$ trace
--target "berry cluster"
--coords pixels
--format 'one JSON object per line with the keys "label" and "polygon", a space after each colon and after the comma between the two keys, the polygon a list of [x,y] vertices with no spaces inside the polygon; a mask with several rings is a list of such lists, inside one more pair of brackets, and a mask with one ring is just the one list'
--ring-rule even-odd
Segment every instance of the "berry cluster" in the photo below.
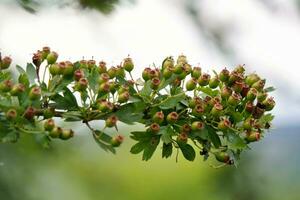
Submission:
{"label": "berry cluster", "polygon": [[[123,136],[117,134],[113,137],[103,131],[107,128],[115,128],[118,133],[117,121],[129,124],[137,122],[146,125],[146,131],[133,131],[130,137],[138,142],[130,149],[133,154],[143,152],[143,161],[151,158],[160,142],[162,142],[162,156],[166,158],[171,156],[174,148],[181,151],[186,159],[192,161],[196,155],[194,148],[199,148],[200,155],[206,159],[213,154],[217,160],[226,164],[232,164],[236,162],[241,152],[248,147],[248,143],[258,141],[270,127],[273,117],[269,112],[275,107],[275,102],[272,97],[268,97],[268,93],[275,89],[271,87],[265,88],[266,80],[261,78],[256,74],[245,74],[245,69],[242,64],[230,71],[226,68],[218,73],[213,70],[213,75],[203,72],[199,66],[192,67],[188,62],[186,56],[180,55],[176,61],[171,57],[167,57],[163,62],[160,68],[148,67],[143,70],[141,79],[134,80],[131,73],[134,68],[134,64],[131,58],[126,57],[120,65],[108,67],[105,62],[101,61],[97,64],[95,60],[83,60],[75,62],[67,61],[58,61],[58,55],[47,46],[33,54],[32,64],[28,64],[25,70],[17,65],[16,67],[20,74],[17,80],[13,80],[11,73],[7,70],[13,61],[8,57],[0,58],[0,131],[4,133],[0,135],[0,140],[14,142],[20,137],[20,133],[31,133],[46,145],[54,138],[59,138],[65,140],[74,136],[74,132],[55,125],[54,118],[61,118],[67,121],[81,121],[89,128],[95,140],[101,148],[113,152],[123,141]],[[102,120],[106,123],[102,131],[92,127],[89,122],[95,120]]]}

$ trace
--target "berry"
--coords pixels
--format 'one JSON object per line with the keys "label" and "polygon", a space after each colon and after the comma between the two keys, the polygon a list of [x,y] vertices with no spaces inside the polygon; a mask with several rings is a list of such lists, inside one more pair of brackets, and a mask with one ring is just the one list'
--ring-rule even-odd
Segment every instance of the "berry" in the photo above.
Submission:
{"label": "berry", "polygon": [[104,61],[100,61],[99,64],[98,68],[98,72],[101,74],[106,72],[107,71],[106,64]]}
{"label": "berry", "polygon": [[185,55],[179,55],[177,59],[177,64],[182,63],[182,64],[186,64],[187,63],[187,59]]}
{"label": "berry", "polygon": [[178,79],[182,80],[186,78],[187,74],[184,70],[182,73],[178,74],[177,78],[178,76]]}
{"label": "berry", "polygon": [[177,74],[181,74],[183,72],[184,68],[182,63],[178,63],[180,64],[176,64],[174,68],[174,73]]}
{"label": "berry", "polygon": [[197,84],[196,79],[194,78],[189,80],[188,80],[186,84],[186,89],[189,91],[194,90],[196,88]]}
{"label": "berry", "polygon": [[110,79],[112,79],[116,77],[117,69],[116,67],[112,67],[108,69],[107,74],[108,74]]}
{"label": "berry", "polygon": [[163,72],[163,76],[165,79],[169,79],[172,75],[173,72],[172,71],[170,68],[164,68]]}
{"label": "berry", "polygon": [[200,86],[205,86],[209,84],[210,79],[210,75],[205,73],[204,73],[199,77],[198,82]]}
{"label": "berry", "polygon": [[120,66],[118,66],[116,71],[116,75],[117,77],[121,77],[124,78],[125,76],[125,72],[124,68],[123,68]]}
{"label": "berry", "polygon": [[32,120],[34,117],[36,113],[36,109],[32,107],[28,107],[25,112],[24,115],[25,118],[29,120]]}
{"label": "berry", "polygon": [[87,63],[88,70],[89,68],[90,70],[96,67],[96,61],[94,60],[88,60]]}
{"label": "berry", "polygon": [[261,133],[260,135],[260,133],[255,131],[250,131],[252,132],[248,132],[246,135],[245,140],[248,142],[254,142],[260,140]]}
{"label": "berry", "polygon": [[154,122],[159,124],[163,123],[164,119],[164,114],[161,110],[160,112],[156,112],[153,116],[152,118]]}
{"label": "berry", "polygon": [[111,144],[113,147],[117,147],[121,145],[124,139],[124,137],[120,135],[118,135],[114,137],[111,139]]}
{"label": "berry", "polygon": [[86,90],[86,89],[88,85],[88,80],[86,78],[83,78],[79,79],[79,81],[75,83],[75,90],[79,91],[83,91]]}
{"label": "berry", "polygon": [[191,126],[191,129],[194,131],[198,131],[203,129],[204,127],[204,123],[200,121],[194,121]]}
{"label": "berry", "polygon": [[123,63],[123,67],[126,71],[131,72],[133,70],[134,66],[134,64],[131,58],[125,58]]}
{"label": "berry", "polygon": [[160,82],[159,78],[156,78],[156,77],[152,79],[151,82],[151,86],[150,84],[151,89],[156,90],[157,90],[160,84]]}
{"label": "berry", "polygon": [[188,124],[183,124],[180,129],[181,129],[182,132],[189,133],[192,131],[191,126]]}
{"label": "berry", "polygon": [[254,109],[254,107],[253,102],[249,101],[251,102],[247,102],[245,105],[245,111],[249,112],[247,113],[252,113]]}
{"label": "berry", "polygon": [[52,138],[59,138],[63,132],[62,128],[60,127],[55,127],[49,132],[49,136]]}
{"label": "berry", "polygon": [[36,86],[32,88],[29,93],[29,99],[33,101],[35,100],[39,100],[41,97],[41,91],[40,87]]}
{"label": "berry", "polygon": [[142,73],[142,78],[146,81],[150,79],[150,74],[151,68],[145,68]]}
{"label": "berry", "polygon": [[55,123],[53,119],[49,119],[45,121],[44,126],[45,130],[48,131],[52,131],[55,126]]}
{"label": "berry", "polygon": [[262,115],[263,117],[263,115],[265,111],[265,109],[258,107],[260,106],[255,106],[253,109],[253,110],[252,114],[255,119],[259,119]]}
{"label": "berry", "polygon": [[204,103],[203,102],[203,100],[199,97],[195,97],[189,101],[189,106],[190,108],[194,108],[196,105]]}
{"label": "berry", "polygon": [[59,136],[60,139],[65,140],[69,139],[74,136],[74,134],[73,130],[69,129],[65,130],[63,130]]}
{"label": "berry", "polygon": [[210,79],[209,83],[209,87],[213,89],[217,88],[219,86],[219,82],[220,82],[218,78],[219,77],[212,77],[214,78]]}
{"label": "berry", "polygon": [[10,120],[15,120],[17,117],[17,111],[14,109],[10,109],[5,113],[7,114],[5,114],[7,119]]}
{"label": "berry", "polygon": [[266,99],[261,103],[265,106],[265,110],[267,111],[270,111],[274,108],[275,104],[274,98],[272,97],[270,97]]}
{"label": "berry", "polygon": [[23,84],[19,83],[17,84],[15,84],[12,88],[10,92],[11,95],[13,96],[17,96],[21,94],[25,91],[25,86]]}
{"label": "berry", "polygon": [[42,58],[43,60],[47,58],[47,57],[50,52],[50,47],[45,46],[45,47],[42,48]]}
{"label": "berry", "polygon": [[237,93],[241,93],[244,87],[244,82],[240,81],[235,81],[232,87],[233,91],[235,91]]}
{"label": "berry", "polygon": [[188,134],[184,132],[182,132],[177,136],[177,140],[178,142],[187,143],[188,139]]}
{"label": "berry", "polygon": [[3,58],[0,63],[0,69],[3,70],[8,69],[10,66],[12,62],[12,59],[11,58],[6,56],[6,57]]}
{"label": "berry", "polygon": [[174,66],[174,59],[172,57],[168,57],[163,61],[162,68],[164,69],[169,68],[173,68]]}
{"label": "berry", "polygon": [[224,152],[219,152],[215,153],[215,155],[216,160],[220,161],[218,162],[229,163],[230,159],[230,157],[228,153]]}
{"label": "berry", "polygon": [[248,92],[246,97],[248,101],[254,101],[258,93],[256,89],[254,88],[250,88],[250,90]]}
{"label": "berry", "polygon": [[251,87],[254,88],[259,91],[262,91],[265,85],[266,80],[264,79],[265,80],[260,80],[254,83]]}
{"label": "berry", "polygon": [[191,76],[194,78],[198,79],[201,75],[201,71],[202,71],[200,67],[194,67],[191,73]]}
{"label": "berry", "polygon": [[248,75],[245,79],[245,83],[250,86],[251,86],[256,82],[260,80],[260,77],[256,74],[252,74]]}
{"label": "berry", "polygon": [[242,98],[240,94],[236,93],[233,93],[228,99],[228,103],[233,106],[237,106],[241,100],[241,98]]}
{"label": "berry", "polygon": [[258,92],[257,96],[257,100],[258,102],[262,102],[267,98],[268,94],[265,92]]}
{"label": "berry", "polygon": [[228,87],[226,86],[222,88],[221,91],[221,95],[222,99],[227,99],[231,96],[232,92],[232,90]]}
{"label": "berry", "polygon": [[224,119],[222,120],[218,123],[218,127],[221,131],[225,131],[229,128],[231,127],[231,123],[228,119]]}
{"label": "berry", "polygon": [[5,80],[1,82],[0,85],[0,91],[3,92],[8,92],[12,89],[13,85],[13,82],[10,80]]}
{"label": "berry", "polygon": [[158,133],[160,130],[160,125],[156,123],[152,123],[150,126],[150,131],[153,133]]}
{"label": "berry", "polygon": [[88,65],[86,60],[82,60],[78,63],[80,63],[80,68],[84,69],[83,68],[85,69],[88,68]]}
{"label": "berry", "polygon": [[58,55],[56,52],[53,51],[49,53],[46,58],[48,63],[49,64],[53,64],[57,61]]}
{"label": "berry", "polygon": [[48,119],[53,117],[54,115],[54,108],[47,108],[49,109],[44,109],[43,112],[44,119]]}
{"label": "berry", "polygon": [[99,87],[99,88],[98,92],[103,93],[109,93],[110,91],[110,84],[107,82],[102,83]]}
{"label": "berry", "polygon": [[100,111],[103,112],[111,111],[113,108],[113,104],[110,102],[104,99],[101,99],[97,101],[97,106]]}
{"label": "berry", "polygon": [[101,84],[109,81],[110,77],[107,73],[103,73],[99,76],[98,83]]}
{"label": "berry", "polygon": [[84,73],[81,69],[77,69],[74,73],[74,78],[77,82],[78,81],[82,78],[84,77]]}
{"label": "berry", "polygon": [[130,93],[126,91],[124,92],[120,94],[119,94],[118,98],[118,102],[120,103],[124,103],[128,101],[130,96],[129,94]]}
{"label": "berry", "polygon": [[251,130],[254,124],[255,120],[252,118],[247,118],[243,123],[243,128],[246,130]]}
{"label": "berry", "polygon": [[225,68],[219,73],[219,76],[218,76],[221,81],[226,83],[229,79],[230,72]]}
{"label": "berry", "polygon": [[197,117],[198,117],[202,116],[205,111],[203,104],[200,104],[196,105],[192,111],[192,114],[196,116]]}
{"label": "berry", "polygon": [[105,122],[107,128],[108,127],[115,127],[117,123],[118,119],[118,117],[114,115],[113,115],[109,117],[108,117]]}
{"label": "berry", "polygon": [[237,65],[239,66],[235,67],[234,71],[235,71],[242,74],[243,72],[244,74],[245,70],[244,65]]}
{"label": "berry", "polygon": [[73,75],[74,71],[74,68],[73,63],[69,62],[71,61],[66,61],[65,63],[65,67],[63,73],[64,76],[69,76]]}
{"label": "berry", "polygon": [[39,53],[35,53],[32,58],[32,61],[36,67],[39,67],[41,64],[43,60],[42,57],[42,52],[37,52]]}
{"label": "berry", "polygon": [[179,116],[176,112],[172,112],[168,114],[166,119],[168,123],[173,124],[178,120]]}
{"label": "berry", "polygon": [[223,108],[223,106],[221,104],[217,103],[213,106],[213,107],[211,111],[211,114],[214,116],[220,116],[222,112]]}
{"label": "berry", "polygon": [[52,64],[51,63],[49,70],[50,74],[53,76],[58,75],[60,72],[60,68],[58,64],[56,63]]}

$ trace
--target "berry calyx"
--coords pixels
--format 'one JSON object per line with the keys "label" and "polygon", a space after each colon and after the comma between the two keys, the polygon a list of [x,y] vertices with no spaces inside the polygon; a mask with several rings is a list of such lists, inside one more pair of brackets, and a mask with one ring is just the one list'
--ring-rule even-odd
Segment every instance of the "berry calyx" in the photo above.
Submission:
{"label": "berry calyx", "polygon": [[160,125],[157,123],[152,123],[150,126],[150,130],[151,132],[156,134],[157,133],[160,131]]}

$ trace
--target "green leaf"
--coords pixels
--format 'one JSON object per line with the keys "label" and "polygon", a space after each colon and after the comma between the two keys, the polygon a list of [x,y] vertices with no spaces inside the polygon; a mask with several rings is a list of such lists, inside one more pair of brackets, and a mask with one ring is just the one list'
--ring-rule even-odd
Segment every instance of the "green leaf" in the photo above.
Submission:
{"label": "green leaf", "polygon": [[172,96],[169,97],[164,100],[160,103],[158,104],[161,109],[170,109],[174,107],[178,104],[178,102],[182,101],[185,97],[185,93],[182,93]]}
{"label": "green leaf", "polygon": [[276,90],[276,88],[272,87],[268,87],[264,89],[264,91],[270,93],[268,92],[272,92]]}
{"label": "green leaf", "polygon": [[242,121],[243,119],[243,115],[241,113],[233,111],[234,112],[230,112],[230,115],[234,122],[237,123]]}
{"label": "green leaf", "polygon": [[135,132],[131,132],[131,136],[130,136],[133,140],[140,141],[149,141],[151,137],[151,135],[144,131],[133,131]]}
{"label": "green leaf", "polygon": [[197,88],[200,92],[201,91],[206,94],[213,97],[217,96],[219,93],[219,91],[218,90],[214,90],[208,87],[199,87]]}
{"label": "green leaf", "polygon": [[273,115],[269,113],[270,114],[266,114],[262,116],[259,120],[259,124],[263,125],[270,122],[274,119],[274,115]]}
{"label": "green leaf", "polygon": [[162,158],[167,158],[171,156],[172,155],[172,151],[173,147],[172,143],[167,143],[169,144],[163,143],[162,156]]}
{"label": "green leaf", "polygon": [[66,121],[81,121],[83,119],[82,116],[81,112],[79,111],[68,111],[70,112],[65,112],[62,116],[65,120]]}
{"label": "green leaf", "polygon": [[138,122],[143,118],[143,114],[142,111],[145,107],[145,106],[144,102],[136,102],[132,103],[126,104],[120,107],[120,108],[115,114],[119,119],[121,121],[127,124],[133,124],[134,122]]}
{"label": "green leaf", "polygon": [[210,141],[211,141],[216,148],[219,148],[221,145],[221,141],[218,135],[217,134],[215,129],[209,126],[207,126],[208,133]]}
{"label": "green leaf", "polygon": [[0,72],[0,82],[2,82],[4,80],[11,79],[11,73],[8,71],[4,72]]}
{"label": "green leaf", "polygon": [[31,63],[27,63],[26,71],[26,75],[27,74],[30,81],[30,83],[33,83],[31,84],[35,83],[35,78],[36,80],[37,76],[35,68]]}
{"label": "green leaf", "polygon": [[78,106],[76,98],[70,90],[66,87],[65,86],[63,94],[66,100],[67,101],[71,104],[68,106],[75,108],[79,107]]}
{"label": "green leaf", "polygon": [[209,139],[209,135],[208,130],[205,126],[202,130],[196,131],[192,131],[192,136],[196,137],[200,137],[201,139],[205,140]]}
{"label": "green leaf", "polygon": [[145,147],[142,158],[142,160],[146,161],[150,159],[154,153],[160,141],[160,137],[159,136],[155,136],[153,137],[152,137]]}
{"label": "green leaf", "polygon": [[172,142],[172,136],[176,134],[175,133],[173,129],[172,130],[171,126],[163,126],[159,129],[161,130],[157,133],[162,136],[161,137],[161,138],[164,143],[168,144]]}
{"label": "green leaf", "polygon": [[142,141],[144,142],[139,142],[132,146],[131,150],[129,151],[133,154],[137,154],[143,151],[147,145],[147,142]]}
{"label": "green leaf", "polygon": [[235,133],[231,131],[229,131],[226,133],[226,137],[229,143],[229,148],[234,150],[243,149],[246,147],[247,147],[247,145],[243,139],[238,135]]}
{"label": "green leaf", "polygon": [[180,148],[182,152],[184,157],[188,160],[190,161],[194,161],[196,154],[194,148],[190,145],[186,143],[178,142],[179,148]]}
{"label": "green leaf", "polygon": [[97,90],[98,82],[99,74],[97,68],[93,68],[91,72],[89,73],[88,78],[89,86],[93,91],[95,93],[99,92]]}
{"label": "green leaf", "polygon": [[96,133],[97,136],[96,137],[93,133],[93,137],[96,142],[103,150],[108,151],[109,151],[115,154],[116,152],[116,151],[113,146],[111,146],[110,142],[112,138],[112,137],[108,135],[103,132],[97,130]]}
{"label": "green leaf", "polygon": [[147,80],[149,81],[145,82],[144,86],[140,92],[140,95],[145,99],[149,101],[150,99],[150,95],[152,91],[151,86],[150,88],[151,82],[151,80]]}
{"label": "green leaf", "polygon": [[16,68],[20,75],[21,74],[26,74],[26,72],[21,66],[17,65],[16,64]]}
{"label": "green leaf", "polygon": [[55,90],[54,88],[54,92],[58,93],[64,90],[73,80],[71,79],[64,78],[60,80],[58,84],[57,83]]}

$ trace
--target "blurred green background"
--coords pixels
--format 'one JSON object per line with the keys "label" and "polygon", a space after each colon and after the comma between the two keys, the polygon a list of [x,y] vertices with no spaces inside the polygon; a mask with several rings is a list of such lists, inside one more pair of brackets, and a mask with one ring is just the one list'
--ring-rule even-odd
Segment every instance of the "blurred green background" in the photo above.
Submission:
{"label": "blurred green background", "polygon": [[[29,53],[46,44],[72,58],[79,59],[82,55],[93,56],[98,52],[114,64],[131,52],[138,66],[150,65],[154,60],[159,62],[166,56],[185,52],[192,61],[199,62],[206,67],[215,66],[220,69],[223,65],[230,66],[243,62],[249,66],[248,70],[254,70],[268,79],[278,89],[274,94],[277,100],[274,127],[263,140],[252,145],[253,149],[243,154],[238,168],[230,167],[215,169],[209,166],[218,164],[211,159],[204,163],[199,156],[194,162],[188,162],[180,155],[178,164],[174,156],[167,160],[161,158],[161,149],[157,148],[154,158],[147,162],[141,161],[140,155],[131,155],[129,151],[133,142],[129,138],[129,131],[144,130],[140,125],[132,126],[120,126],[120,131],[126,138],[125,142],[115,155],[104,152],[97,145],[87,130],[78,125],[76,129],[76,137],[68,141],[54,141],[49,149],[45,149],[35,142],[32,136],[24,134],[17,144],[0,144],[0,199],[7,200],[102,199],[175,199],[244,200],[300,200],[300,155],[299,118],[300,110],[298,54],[300,50],[299,1],[262,0],[229,1],[215,0],[168,0],[164,1],[154,0],[122,0],[86,0],[70,1],[1,0],[0,5],[0,50],[14,58],[17,64],[25,63],[32,57]],[[73,124],[67,126],[75,128]],[[138,72],[143,69],[138,67]]]}

